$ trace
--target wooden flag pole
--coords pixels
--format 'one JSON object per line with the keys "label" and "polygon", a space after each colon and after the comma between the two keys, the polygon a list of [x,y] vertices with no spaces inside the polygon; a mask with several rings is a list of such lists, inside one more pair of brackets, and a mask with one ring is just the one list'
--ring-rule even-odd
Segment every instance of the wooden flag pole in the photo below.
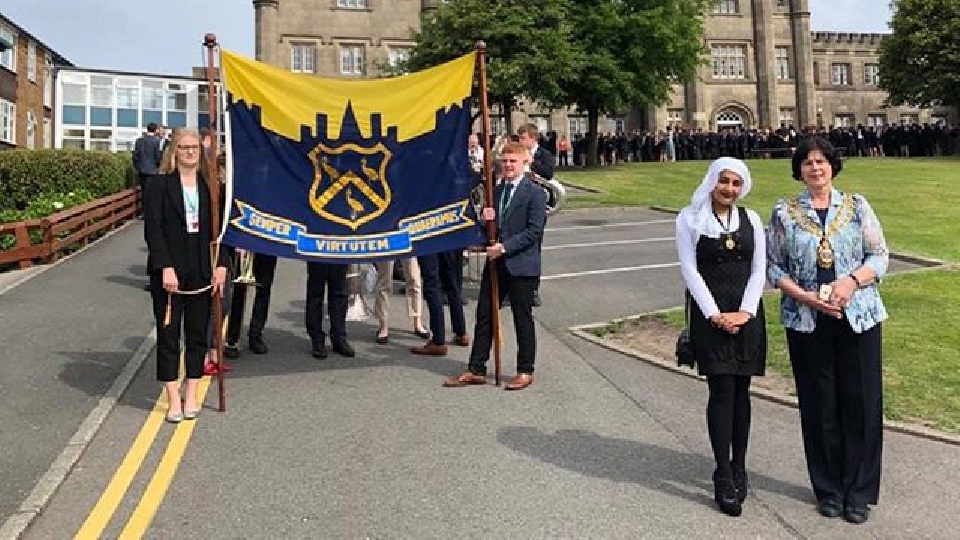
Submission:
{"label": "wooden flag pole", "polygon": [[[208,106],[211,132],[211,145],[208,160],[207,183],[211,199],[211,212],[212,230],[215,237],[210,246],[211,260],[211,267],[215,273],[218,260],[219,262],[220,207],[219,163],[218,165],[219,150],[218,146],[219,138],[217,131],[218,123],[218,96],[215,83],[217,78],[215,74],[215,56],[218,45],[216,35],[208,32],[204,37],[203,44],[207,50],[206,76],[207,80],[209,101]],[[217,360],[218,408],[219,412],[226,412],[226,403],[224,379],[224,369],[223,355],[224,351],[223,334],[221,330],[223,289],[219,288],[216,292],[213,299],[215,324],[214,339]]]}
{"label": "wooden flag pole", "polygon": [[[486,205],[491,208],[494,198],[492,160],[490,144],[490,125],[487,82],[486,73],[486,43],[478,40],[475,45],[477,53],[477,67],[479,74],[480,108],[480,116],[482,120],[482,145],[484,150],[483,169],[484,189]],[[490,284],[492,326],[494,342],[495,385],[499,386],[501,381],[501,359],[502,337],[500,319],[499,284],[497,262],[488,259],[488,277]],[[500,216],[496,216],[496,220],[486,222],[488,243],[491,247],[497,243],[497,226]]]}

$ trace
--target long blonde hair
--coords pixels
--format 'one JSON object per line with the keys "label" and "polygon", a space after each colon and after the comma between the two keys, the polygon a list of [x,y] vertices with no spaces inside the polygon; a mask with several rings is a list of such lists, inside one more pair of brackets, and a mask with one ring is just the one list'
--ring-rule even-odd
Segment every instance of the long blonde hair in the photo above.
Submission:
{"label": "long blonde hair", "polygon": [[[174,129],[170,142],[166,147],[163,154],[159,171],[162,174],[168,174],[177,170],[177,164],[176,151],[182,138],[187,137],[194,137],[200,145],[202,140],[199,132],[193,128],[183,127]],[[199,158],[198,171],[200,175],[206,176],[208,166],[206,154],[203,150],[201,145],[199,152]]]}

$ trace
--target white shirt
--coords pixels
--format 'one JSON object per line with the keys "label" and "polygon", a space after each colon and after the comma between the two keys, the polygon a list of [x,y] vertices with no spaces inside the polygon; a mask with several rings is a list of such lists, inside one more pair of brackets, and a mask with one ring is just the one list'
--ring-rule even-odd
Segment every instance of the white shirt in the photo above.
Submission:
{"label": "white shirt", "polygon": [[[713,219],[703,224],[703,230],[698,233],[691,228],[691,215],[695,211],[689,206],[682,210],[676,221],[676,241],[682,277],[687,288],[703,314],[708,319],[721,312],[697,268],[696,255],[696,243],[701,235],[716,239],[726,232],[717,220]],[[747,216],[753,228],[754,250],[751,262],[751,273],[741,301],[740,310],[755,316],[762,295],[766,277],[766,251],[764,227],[758,214],[752,210],[746,209]],[[730,210],[730,231],[735,231],[740,228],[738,208],[734,205]]]}
{"label": "white shirt", "polygon": [[538,144],[533,144],[535,145],[528,150],[529,153],[530,163],[527,163],[524,167],[524,173],[532,172],[530,166],[538,148]]}

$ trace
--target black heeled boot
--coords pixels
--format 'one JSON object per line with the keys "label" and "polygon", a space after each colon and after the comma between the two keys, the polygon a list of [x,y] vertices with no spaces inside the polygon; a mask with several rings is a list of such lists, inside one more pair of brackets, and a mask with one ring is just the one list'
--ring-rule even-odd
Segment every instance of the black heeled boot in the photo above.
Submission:
{"label": "black heeled boot", "polygon": [[714,476],[715,500],[721,512],[732,517],[737,517],[741,515],[742,511],[742,506],[738,498],[737,491],[732,478],[725,476],[721,477],[715,471]]}
{"label": "black heeled boot", "polygon": [[733,475],[733,480],[736,492],[738,502],[743,503],[748,495],[748,480],[746,470],[732,465]]}

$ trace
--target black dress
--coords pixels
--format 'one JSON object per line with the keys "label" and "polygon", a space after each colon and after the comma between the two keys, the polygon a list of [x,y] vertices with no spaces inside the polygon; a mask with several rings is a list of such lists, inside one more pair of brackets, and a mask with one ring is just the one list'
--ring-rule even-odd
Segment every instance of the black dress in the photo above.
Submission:
{"label": "black dress", "polygon": [[[756,316],[743,325],[737,334],[732,335],[708,321],[697,304],[687,293],[690,310],[690,335],[700,375],[737,375],[742,376],[763,375],[765,370],[767,343],[764,311],[762,299],[758,306]],[[735,243],[734,249],[728,249],[726,232],[718,238],[700,237],[696,245],[697,268],[721,312],[739,312],[744,292],[751,274],[751,263],[755,248],[754,231],[745,209],[738,208],[740,227],[731,233]]]}

